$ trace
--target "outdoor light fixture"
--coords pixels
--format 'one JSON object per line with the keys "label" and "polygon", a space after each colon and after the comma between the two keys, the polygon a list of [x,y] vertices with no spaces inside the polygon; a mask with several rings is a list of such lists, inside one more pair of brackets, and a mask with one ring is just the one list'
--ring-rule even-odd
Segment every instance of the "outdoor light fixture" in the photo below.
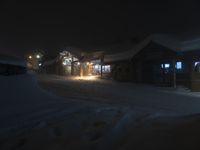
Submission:
{"label": "outdoor light fixture", "polygon": [[40,57],[39,53],[37,56],[36,54],[36,58],[39,59]]}
{"label": "outdoor light fixture", "polygon": [[32,56],[27,57],[30,59],[32,59]]}

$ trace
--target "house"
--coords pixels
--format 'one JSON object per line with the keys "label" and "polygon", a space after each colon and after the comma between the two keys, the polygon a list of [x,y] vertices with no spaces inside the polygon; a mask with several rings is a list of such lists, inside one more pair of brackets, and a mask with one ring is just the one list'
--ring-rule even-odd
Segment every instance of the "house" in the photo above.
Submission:
{"label": "house", "polygon": [[102,71],[101,63],[103,56],[103,52],[96,52],[88,53],[84,52],[64,51],[62,52],[60,52],[56,58],[49,60],[44,62],[42,67],[41,68],[41,72],[50,74],[63,75],[68,76],[72,75],[77,76],[81,76],[96,75],[100,75]]}
{"label": "house", "polygon": [[188,87],[195,91],[200,89],[200,67],[200,50],[199,40],[186,41],[182,41],[177,38],[165,35],[151,35],[138,44],[128,51],[110,55],[105,55],[104,60],[104,64],[111,65],[111,74],[114,79],[121,81],[130,81],[138,83],[152,84],[160,86],[170,86],[183,85]]}

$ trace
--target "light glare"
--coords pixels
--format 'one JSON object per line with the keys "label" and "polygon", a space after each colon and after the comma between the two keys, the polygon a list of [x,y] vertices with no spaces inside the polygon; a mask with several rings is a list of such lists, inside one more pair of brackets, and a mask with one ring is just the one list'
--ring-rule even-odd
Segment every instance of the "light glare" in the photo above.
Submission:
{"label": "light glare", "polygon": [[36,58],[39,59],[40,57],[40,55],[36,55]]}

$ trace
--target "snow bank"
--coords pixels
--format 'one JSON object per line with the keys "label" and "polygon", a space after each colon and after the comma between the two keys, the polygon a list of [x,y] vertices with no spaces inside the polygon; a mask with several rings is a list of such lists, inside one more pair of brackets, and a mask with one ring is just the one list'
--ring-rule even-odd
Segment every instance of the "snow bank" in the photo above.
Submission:
{"label": "snow bank", "polygon": [[0,127],[0,139],[5,136],[11,135],[29,128],[35,124],[36,124],[47,119],[54,118],[58,117],[71,110],[69,108],[74,108],[73,105],[66,102],[64,103],[62,98],[56,96],[43,90],[38,86],[37,81],[34,75],[24,74],[25,75],[5,76],[0,76],[0,118],[1,122]]}
{"label": "snow bank", "polygon": [[0,54],[0,64],[6,64],[13,65],[17,66],[26,67],[26,63],[25,60],[22,59],[18,57],[14,56],[7,55],[3,54]]}
{"label": "snow bank", "polygon": [[50,94],[46,92],[39,88],[38,84],[37,86],[37,81],[34,75],[28,74],[23,74],[25,75],[7,76],[0,76],[0,82],[1,84],[0,89],[1,93],[0,94],[1,98],[0,103],[11,102],[18,102],[27,100],[27,101],[31,102],[32,100],[37,101],[43,99],[48,99]]}

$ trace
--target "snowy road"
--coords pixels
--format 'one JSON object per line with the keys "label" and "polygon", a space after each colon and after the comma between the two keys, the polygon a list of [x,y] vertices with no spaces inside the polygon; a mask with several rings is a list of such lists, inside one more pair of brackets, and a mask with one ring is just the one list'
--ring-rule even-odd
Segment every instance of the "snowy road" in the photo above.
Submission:
{"label": "snowy road", "polygon": [[[83,114],[88,111],[94,113],[94,115],[101,110],[106,111],[112,109],[121,111],[125,116],[131,112],[136,120],[151,116],[164,115],[188,115],[200,113],[200,99],[196,97],[186,96],[183,95],[164,92],[155,87],[140,85],[129,83],[121,83],[108,80],[78,80],[73,78],[69,78],[54,76],[46,76],[42,75],[38,76],[39,87],[34,76],[28,75],[23,75],[21,76],[1,77],[0,80],[1,85],[0,88],[1,93],[0,106],[0,118],[1,122],[0,127],[0,137],[16,131],[20,132],[26,129],[36,127],[40,123],[44,125],[45,123],[54,122],[65,119],[72,114],[80,113]],[[115,112],[114,110],[110,115]]]}
{"label": "snowy road", "polygon": [[[55,145],[76,147],[78,144],[81,148],[93,146],[99,149],[113,149],[126,147],[133,143],[133,147],[138,147],[138,139],[141,139],[142,143],[146,143],[149,148],[147,141],[152,140],[157,144],[159,140],[173,141],[177,138],[171,139],[174,135],[168,137],[168,131],[172,126],[178,128],[191,123],[197,123],[196,128],[191,127],[193,136],[183,135],[183,137],[196,138],[193,134],[198,130],[199,115],[192,115],[200,112],[200,98],[167,92],[161,89],[145,85],[138,85],[131,83],[121,83],[110,80],[82,80],[75,78],[69,78],[57,76],[49,76],[41,75],[37,76],[38,80],[32,75],[26,75],[5,77],[0,76],[0,89],[1,93],[0,106],[0,149],[11,147],[12,149],[16,147],[24,149],[30,149],[33,145],[39,147],[35,149],[44,149],[41,144],[49,149]],[[16,134],[16,142],[8,141],[4,143],[5,137],[9,137]],[[177,139],[182,137],[182,133],[189,130],[183,127]],[[162,132],[156,129],[163,128],[161,137],[156,135]],[[72,143],[65,145],[67,140],[72,139]],[[123,144],[124,138],[129,142]],[[28,142],[21,144],[23,139]],[[119,148],[118,143],[122,144]],[[182,116],[184,115],[190,115],[192,116]],[[175,133],[174,129],[171,133]],[[155,133],[155,137],[151,138]],[[131,138],[129,137],[131,132]]]}
{"label": "snowy road", "polygon": [[6,77],[2,76],[0,78],[0,121],[1,119],[0,128],[0,138],[7,136],[16,132],[22,132],[27,129],[33,128],[42,122],[43,125],[45,122],[54,120],[55,123],[57,119],[63,119],[63,117],[71,114],[72,113],[80,111],[87,106],[78,104],[69,100],[63,99],[45,91],[39,88],[37,84],[36,78],[32,75],[21,75],[17,76],[10,76]]}
{"label": "snowy road", "polygon": [[174,93],[166,92],[154,87],[145,85],[139,85],[131,83],[122,83],[109,80],[78,80],[73,78],[69,78],[54,76],[38,76],[40,86],[47,90],[65,98],[70,98],[79,99],[80,102],[93,103],[97,103],[110,104],[120,106],[126,106],[131,107],[131,109],[147,112],[163,112],[168,114],[172,113],[183,115],[187,115],[200,113],[200,98],[184,95]]}

